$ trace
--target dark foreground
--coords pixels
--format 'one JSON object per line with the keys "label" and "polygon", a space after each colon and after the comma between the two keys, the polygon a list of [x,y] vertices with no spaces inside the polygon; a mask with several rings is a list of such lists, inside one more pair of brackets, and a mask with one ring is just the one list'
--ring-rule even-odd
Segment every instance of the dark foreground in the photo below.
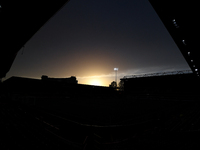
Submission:
{"label": "dark foreground", "polygon": [[1,139],[0,144],[1,149],[62,149],[87,150],[91,149],[114,150],[124,150],[133,149],[137,150],[142,149],[195,149],[200,148],[200,101],[190,101],[163,99],[142,99],[131,97],[127,97],[121,98],[118,97],[114,98],[109,98],[105,99],[97,98],[95,100],[90,98],[86,99],[73,99],[69,98],[49,101],[39,101],[34,105],[29,105],[21,104],[15,101],[2,100],[0,104],[0,127],[1,131],[0,138]]}

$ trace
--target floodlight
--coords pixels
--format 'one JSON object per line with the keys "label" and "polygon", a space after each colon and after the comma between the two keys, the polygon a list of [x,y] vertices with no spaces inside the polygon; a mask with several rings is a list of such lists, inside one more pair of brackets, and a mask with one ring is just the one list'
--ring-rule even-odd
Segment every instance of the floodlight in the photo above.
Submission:
{"label": "floodlight", "polygon": [[182,42],[184,45],[188,45],[185,43],[185,40],[182,40]]}
{"label": "floodlight", "polygon": [[115,80],[117,84],[117,74],[118,68],[114,68],[115,73],[116,75],[115,76]]}
{"label": "floodlight", "polygon": [[119,68],[114,68],[115,71],[119,70],[117,69]]}

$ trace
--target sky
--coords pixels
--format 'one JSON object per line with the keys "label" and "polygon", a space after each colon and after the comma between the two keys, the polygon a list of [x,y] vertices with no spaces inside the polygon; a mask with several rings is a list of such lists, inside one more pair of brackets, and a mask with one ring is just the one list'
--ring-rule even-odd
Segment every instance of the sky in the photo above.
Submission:
{"label": "sky", "polygon": [[114,67],[119,68],[117,74],[118,83],[125,75],[131,75],[162,72],[185,70],[191,70],[178,48],[151,5],[148,0],[70,0],[67,4],[52,17],[24,46],[19,52],[10,70],[7,74],[6,79],[12,76],[20,76],[40,79],[42,75],[46,75],[50,77],[61,78],[66,78],[72,76],[76,76],[79,84],[90,84],[108,86],[111,82],[115,80],[115,76]]}

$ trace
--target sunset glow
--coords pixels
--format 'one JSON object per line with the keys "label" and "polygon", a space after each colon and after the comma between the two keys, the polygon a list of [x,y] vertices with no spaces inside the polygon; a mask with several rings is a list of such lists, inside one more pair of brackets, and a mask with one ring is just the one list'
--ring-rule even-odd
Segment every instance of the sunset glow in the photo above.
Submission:
{"label": "sunset glow", "polygon": [[95,79],[90,81],[90,85],[102,86],[102,84],[100,80]]}
{"label": "sunset glow", "polygon": [[[21,49],[18,53],[9,72],[7,74],[5,80],[13,76],[19,76],[40,79],[43,74],[53,78],[67,78],[75,76],[79,84],[95,85],[100,86],[108,86],[114,81],[119,82],[124,76],[144,74],[180,70],[188,70],[189,67],[183,56],[153,8],[147,0],[131,0],[127,1],[105,0],[100,1],[88,0],[75,0],[68,3],[58,12],[43,26],[32,37]],[[180,41],[185,45],[186,38]],[[187,55],[193,55],[188,50]]]}

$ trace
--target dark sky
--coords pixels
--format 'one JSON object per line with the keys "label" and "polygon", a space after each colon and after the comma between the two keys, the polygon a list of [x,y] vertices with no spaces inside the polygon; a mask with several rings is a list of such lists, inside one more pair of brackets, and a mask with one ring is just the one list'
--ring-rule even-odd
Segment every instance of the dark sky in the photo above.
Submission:
{"label": "dark sky", "polygon": [[115,79],[114,67],[118,67],[118,80],[124,76],[129,75],[145,73],[150,73],[166,71],[186,70],[190,69],[176,45],[156,13],[150,4],[148,0],[75,0],[71,0],[44,25],[25,45],[25,47],[20,50],[15,60],[11,69],[6,78],[13,76],[20,76],[36,78],[41,78],[42,75],[47,75],[50,77],[64,77],[77,76],[78,83],[87,84],[99,84],[107,86]]}

